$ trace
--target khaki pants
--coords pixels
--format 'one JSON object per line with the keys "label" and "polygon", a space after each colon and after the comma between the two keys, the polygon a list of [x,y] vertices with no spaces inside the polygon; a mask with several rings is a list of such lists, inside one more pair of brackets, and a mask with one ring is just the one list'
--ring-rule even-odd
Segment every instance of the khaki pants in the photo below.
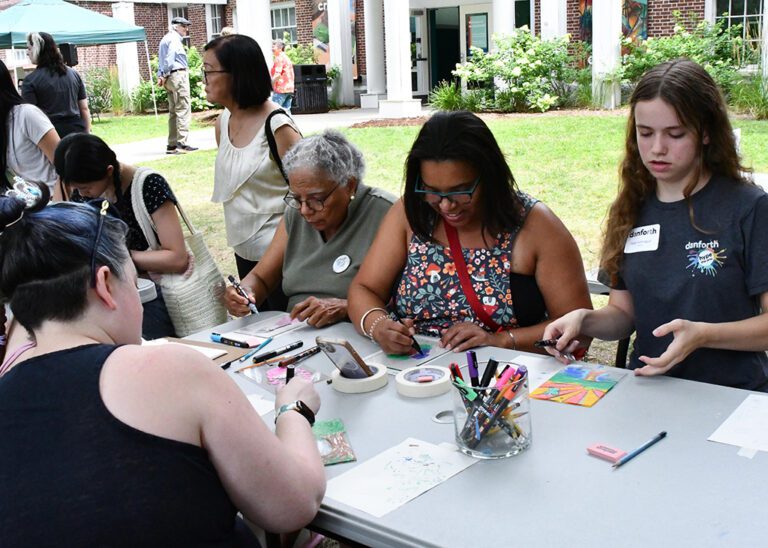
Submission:
{"label": "khaki pants", "polygon": [[188,74],[187,69],[170,74],[166,80],[164,86],[167,91],[168,96],[169,116],[169,126],[168,147],[175,147],[178,145],[186,145],[189,129],[191,114],[190,89]]}

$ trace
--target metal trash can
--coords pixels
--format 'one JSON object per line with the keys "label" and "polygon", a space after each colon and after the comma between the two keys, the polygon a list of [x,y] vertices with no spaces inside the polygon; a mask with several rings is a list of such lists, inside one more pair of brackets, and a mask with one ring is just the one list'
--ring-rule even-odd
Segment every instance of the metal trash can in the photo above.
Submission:
{"label": "metal trash can", "polygon": [[294,97],[294,103],[291,109],[292,113],[297,114],[322,113],[329,111],[327,87],[327,77],[325,65],[294,65],[295,84]]}

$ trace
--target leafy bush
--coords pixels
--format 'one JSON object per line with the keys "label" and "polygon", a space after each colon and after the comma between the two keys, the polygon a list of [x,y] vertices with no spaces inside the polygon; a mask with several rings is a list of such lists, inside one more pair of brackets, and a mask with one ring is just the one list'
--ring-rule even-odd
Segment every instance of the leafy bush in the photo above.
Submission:
{"label": "leafy bush", "polygon": [[110,73],[108,69],[104,68],[90,68],[85,75],[85,85],[90,109],[92,113],[97,114],[109,111],[112,105]]}
{"label": "leafy bush", "polygon": [[300,45],[302,44],[291,45],[290,33],[284,31],[284,42],[287,44],[285,52],[286,54],[294,65],[298,65],[315,64],[314,53],[314,48],[312,44]]}
{"label": "leafy bush", "polygon": [[[469,87],[482,88],[482,92],[475,90],[464,95],[472,95],[471,101],[478,106],[485,103],[488,108],[508,112],[546,111],[560,104],[562,100],[557,91],[566,76],[566,68],[569,64],[568,45],[568,36],[552,40],[543,40],[533,35],[527,27],[522,27],[508,36],[494,36],[496,50],[486,53],[477,48],[472,48],[470,59],[466,63],[458,65],[453,74],[465,80]],[[498,86],[496,93],[491,90]]]}
{"label": "leafy bush", "polygon": [[112,112],[117,115],[123,115],[130,107],[130,96],[123,92],[120,85],[118,70],[116,66],[109,67],[109,77],[111,101],[110,107]]}
{"label": "leafy bush", "polygon": [[670,36],[649,38],[642,42],[636,43],[625,38],[621,43],[625,51],[619,76],[627,83],[636,83],[647,70],[660,63],[682,57],[693,60],[704,67],[727,94],[738,79],[737,70],[742,49],[741,26],[735,25],[726,29],[723,19],[713,24],[702,20],[698,20],[695,16],[683,17],[679,11],[675,11],[673,15],[675,19],[674,35]]}
{"label": "leafy bush", "polygon": [[454,82],[441,81],[438,85],[433,88],[429,95],[429,101],[431,105],[438,109],[442,110],[451,111],[464,110],[462,94],[460,87]]}
{"label": "leafy bush", "polygon": [[731,90],[731,104],[738,111],[749,114],[759,120],[768,120],[768,79],[762,78],[760,74],[750,76],[746,77],[736,83]]}

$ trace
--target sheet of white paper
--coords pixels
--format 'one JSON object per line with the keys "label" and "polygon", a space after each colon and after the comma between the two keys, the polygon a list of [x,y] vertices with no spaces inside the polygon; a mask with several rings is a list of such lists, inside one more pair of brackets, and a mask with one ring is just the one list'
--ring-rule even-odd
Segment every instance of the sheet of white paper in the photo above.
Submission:
{"label": "sheet of white paper", "polygon": [[149,341],[142,340],[142,346],[155,346],[165,344],[178,344],[197,351],[209,358],[213,360],[226,354],[228,351],[215,348],[210,348],[192,345],[188,345],[174,341],[174,343],[162,338]]}
{"label": "sheet of white paper", "polygon": [[766,425],[768,421],[768,396],[750,394],[746,398],[708,439],[712,441],[747,448],[754,450],[768,451],[768,429]]}
{"label": "sheet of white paper", "polygon": [[366,363],[379,364],[397,372],[408,368],[418,366],[448,352],[447,349],[438,346],[439,338],[416,335],[415,338],[424,352],[422,355],[389,355],[382,351],[378,351],[363,358]]}
{"label": "sheet of white paper", "polygon": [[278,315],[262,321],[258,321],[247,326],[237,329],[236,332],[246,335],[253,335],[266,338],[269,337],[275,337],[289,331],[303,327],[307,325],[306,321],[300,321],[295,319],[291,319],[289,314],[284,314]]}
{"label": "sheet of white paper", "polygon": [[546,381],[553,375],[565,366],[552,357],[518,356],[511,362],[517,365],[523,365],[528,369],[529,381],[529,391],[533,391]]}
{"label": "sheet of white paper", "polygon": [[385,451],[328,482],[326,496],[370,514],[376,517],[381,517],[443,482],[477,462],[474,458],[465,455],[457,451],[411,438],[408,438],[400,444]]}
{"label": "sheet of white paper", "polygon": [[263,416],[273,411],[275,407],[275,401],[267,399],[257,394],[247,395],[248,400],[260,416]]}

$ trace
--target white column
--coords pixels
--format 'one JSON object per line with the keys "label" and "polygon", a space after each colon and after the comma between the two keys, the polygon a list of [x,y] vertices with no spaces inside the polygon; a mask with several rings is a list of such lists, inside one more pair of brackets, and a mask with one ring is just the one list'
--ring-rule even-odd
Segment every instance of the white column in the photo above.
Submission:
{"label": "white column", "polygon": [[334,99],[343,105],[354,105],[354,83],[352,72],[352,46],[350,20],[349,0],[328,0],[326,6],[328,17],[330,58],[331,66],[340,66],[341,74],[337,82],[332,83],[334,90],[339,90]]}
{"label": "white column", "polygon": [[[514,31],[516,27],[515,22],[515,2],[511,0],[493,0],[492,8],[493,10],[493,23],[492,34],[496,34],[511,35]],[[495,45],[491,43],[491,48],[495,50]]]}
{"label": "white column", "polygon": [[622,4],[614,0],[593,0],[592,13],[593,26],[592,33],[592,83],[593,103],[604,108],[612,109],[620,107],[620,82],[612,81],[611,76],[620,65],[621,54],[620,47],[622,16]]}
{"label": "white column", "polygon": [[[128,43],[116,44],[116,58],[120,88],[124,93],[129,94],[139,85],[141,80],[140,75],[137,42],[130,42]],[[131,2],[118,2],[111,5],[113,17],[132,25],[135,25],[134,11],[134,4]]]}
{"label": "white column", "polygon": [[766,93],[768,93],[768,2],[764,2],[764,6],[762,18],[763,19],[762,30],[762,43],[761,47],[762,55],[761,53],[763,83]]}
{"label": "white column", "polygon": [[[567,32],[567,21],[566,17],[567,11],[566,0],[541,0],[541,39],[548,40],[564,36]],[[618,0],[615,2],[619,4]]]}
{"label": "white column", "polygon": [[237,18],[237,25],[236,32],[247,35],[256,40],[262,50],[268,67],[272,66],[273,62],[271,50],[272,39],[271,30],[271,17],[270,4],[269,0],[236,0]]}
{"label": "white column", "polygon": [[407,117],[421,115],[421,101],[412,99],[410,36],[410,15],[409,0],[384,0],[385,22],[387,100],[379,103],[379,113],[389,117]]}
{"label": "white column", "polygon": [[383,8],[382,0],[364,0],[364,16],[366,63],[366,75],[367,93],[361,95],[361,108],[378,108],[380,98],[386,93],[385,80],[385,74]]}

